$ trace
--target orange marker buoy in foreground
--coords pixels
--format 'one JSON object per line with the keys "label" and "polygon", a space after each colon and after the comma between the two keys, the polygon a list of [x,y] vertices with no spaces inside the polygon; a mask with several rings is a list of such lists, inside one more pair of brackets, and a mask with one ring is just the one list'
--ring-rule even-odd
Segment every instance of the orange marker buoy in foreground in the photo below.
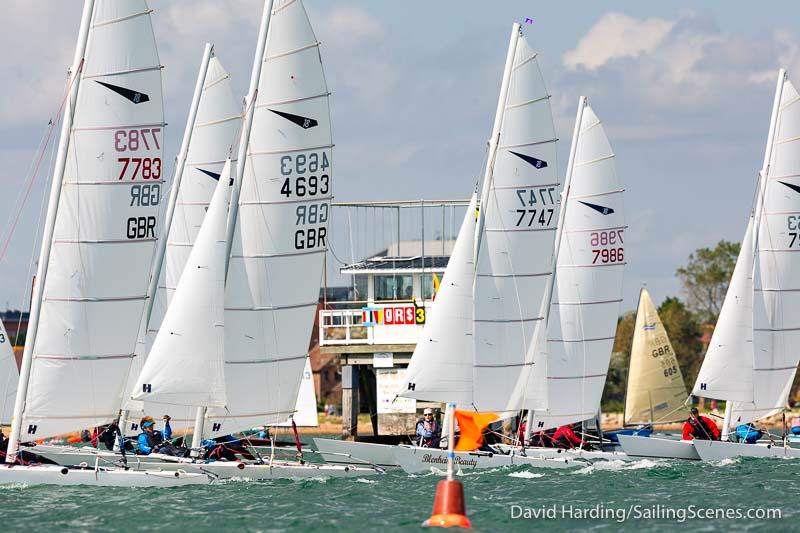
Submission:
{"label": "orange marker buoy in foreground", "polygon": [[452,527],[471,528],[471,524],[465,513],[463,486],[460,481],[456,480],[447,479],[438,482],[433,507],[433,511],[431,517],[423,523],[424,526],[435,527]]}
{"label": "orange marker buoy in foreground", "polygon": [[471,528],[471,524],[465,513],[464,495],[462,483],[454,478],[454,427],[455,403],[447,403],[449,417],[446,421],[448,425],[448,446],[447,479],[440,481],[437,485],[432,514],[429,519],[423,522],[423,526],[432,527],[452,527]]}

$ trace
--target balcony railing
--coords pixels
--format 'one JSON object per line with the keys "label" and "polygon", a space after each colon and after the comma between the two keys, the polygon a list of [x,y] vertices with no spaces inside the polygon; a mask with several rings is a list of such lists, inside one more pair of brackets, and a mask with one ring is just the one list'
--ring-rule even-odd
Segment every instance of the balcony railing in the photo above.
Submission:
{"label": "balcony railing", "polygon": [[411,301],[392,301],[375,303],[361,302],[349,302],[348,307],[358,308],[320,310],[319,315],[319,337],[321,346],[333,345],[411,344],[415,344],[423,328],[424,320],[428,318],[432,302],[424,302],[423,306]]}

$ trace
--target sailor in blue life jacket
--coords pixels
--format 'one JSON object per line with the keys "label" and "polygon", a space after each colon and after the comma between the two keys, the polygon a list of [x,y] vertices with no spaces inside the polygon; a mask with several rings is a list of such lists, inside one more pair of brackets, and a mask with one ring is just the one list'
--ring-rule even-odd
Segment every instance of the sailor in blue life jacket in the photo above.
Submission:
{"label": "sailor in blue life jacket", "polygon": [[800,435],[800,417],[793,417],[791,420],[791,427],[790,432],[791,430],[792,435]]}
{"label": "sailor in blue life jacket", "polygon": [[441,429],[434,417],[433,409],[429,408],[426,408],[423,413],[423,419],[419,421],[416,426],[416,436],[420,438],[420,445],[424,447],[438,447],[441,434]]}
{"label": "sailor in blue life jacket", "polygon": [[738,425],[736,428],[736,435],[739,443],[754,444],[764,435],[764,432],[760,430],[752,423]]}
{"label": "sailor in blue life jacket", "polygon": [[137,455],[148,455],[154,452],[158,452],[172,436],[172,429],[169,422],[171,418],[167,415],[163,417],[165,424],[163,432],[155,429],[155,420],[150,416],[146,416],[141,419],[140,424],[143,432],[138,435],[138,446]]}

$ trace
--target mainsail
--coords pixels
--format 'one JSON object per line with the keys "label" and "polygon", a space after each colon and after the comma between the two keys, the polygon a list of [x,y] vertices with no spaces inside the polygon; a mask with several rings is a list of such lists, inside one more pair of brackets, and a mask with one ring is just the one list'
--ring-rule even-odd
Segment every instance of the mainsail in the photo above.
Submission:
{"label": "mainsail", "polygon": [[227,410],[209,410],[207,421],[209,435],[227,434],[240,430],[284,421],[294,410],[308,349],[308,342],[319,295],[332,193],[332,145],[328,93],[316,38],[301,0],[281,0],[275,2],[267,39],[245,166],[226,287],[226,376],[228,396]]}
{"label": "mainsail", "polygon": [[677,411],[682,410],[687,394],[681,370],[666,331],[648,292],[642,288],[637,311],[626,391],[624,425],[659,423],[680,420],[683,416],[676,416]]}
{"label": "mainsail", "polygon": [[226,159],[230,155],[232,145],[236,142],[241,126],[240,102],[233,89],[230,77],[216,56],[210,59],[200,100],[171,227],[168,234],[166,256],[152,317],[148,326],[148,335],[152,341],[159,328],[164,315],[181,276],[215,190]]}
{"label": "mainsail", "polygon": [[311,367],[310,358],[307,358],[295,406],[295,411],[288,421],[275,425],[278,427],[291,427],[293,421],[299,427],[315,427],[319,426],[317,407],[317,399],[315,389],[315,384]]}
{"label": "mainsail", "polygon": [[22,412],[20,440],[42,438],[109,422],[116,417],[134,350],[148,282],[159,223],[159,205],[164,187],[163,168],[164,116],[162,102],[161,70],[148,7],[144,0],[96,0],[93,11],[69,136],[63,174],[57,169],[53,179],[60,181],[60,196],[52,198],[48,218],[55,217],[51,240],[42,243],[49,256],[38,301],[33,303],[38,317],[30,355],[30,371]]}
{"label": "mainsail", "polygon": [[434,302],[407,369],[405,382],[401,387],[401,396],[445,403],[455,403],[462,408],[472,404],[472,382],[474,345],[472,331],[474,268],[473,264],[477,196],[473,195],[468,207]]}
{"label": "mainsail", "polygon": [[556,159],[556,139],[549,99],[536,57],[523,35],[516,39],[507,98],[501,105],[502,123],[495,159],[490,155],[481,204],[483,223],[478,226],[479,244],[474,295],[474,336],[475,340],[474,383],[474,407],[481,411],[503,412],[519,410],[521,403],[543,407],[546,400],[543,390],[529,390],[521,401],[516,401],[502,391],[511,392],[526,364],[526,356],[538,322],[542,320],[541,305],[551,272],[554,240],[559,213],[559,187]]}
{"label": "mainsail", "polygon": [[753,314],[753,344],[754,348],[753,395],[756,411],[743,411],[736,407],[733,420],[762,418],[785,409],[800,357],[800,240],[800,104],[800,96],[787,78],[783,86],[770,162],[763,186],[763,206],[758,226]]}
{"label": "mainsail", "polygon": [[[602,124],[590,106],[582,99],[571,171],[570,186],[564,207],[566,211],[559,248],[554,291],[547,328],[547,342],[540,347],[546,351],[546,364],[541,370],[546,372],[547,410],[535,410],[530,423],[533,430],[542,430],[595,417],[599,409],[614,341],[622,289],[625,260],[625,227],[622,184],[616,173],[614,155]],[[537,381],[534,375],[527,385],[532,386]]]}
{"label": "mainsail", "polygon": [[10,423],[13,413],[19,377],[19,372],[14,353],[13,347],[1,320],[0,322],[0,425],[6,425]]}
{"label": "mainsail", "polygon": [[226,402],[224,372],[224,302],[226,233],[227,211],[230,188],[230,159],[223,169],[210,205],[166,314],[133,392],[133,399],[174,405],[202,407],[223,407]]}

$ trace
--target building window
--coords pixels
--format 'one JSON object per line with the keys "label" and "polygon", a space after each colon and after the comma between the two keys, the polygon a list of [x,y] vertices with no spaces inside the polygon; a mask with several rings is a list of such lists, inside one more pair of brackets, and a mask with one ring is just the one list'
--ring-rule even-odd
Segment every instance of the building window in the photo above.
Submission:
{"label": "building window", "polygon": [[376,301],[395,300],[413,300],[413,281],[411,275],[376,275],[374,278],[375,282],[374,286],[375,298]]}
{"label": "building window", "polygon": [[354,301],[364,301],[368,300],[368,275],[353,275],[353,287],[354,291],[353,298]]}
{"label": "building window", "polygon": [[[426,275],[422,277],[422,298],[425,300],[432,300],[434,293],[434,289],[433,274],[431,275]],[[438,280],[441,280],[440,276]]]}

